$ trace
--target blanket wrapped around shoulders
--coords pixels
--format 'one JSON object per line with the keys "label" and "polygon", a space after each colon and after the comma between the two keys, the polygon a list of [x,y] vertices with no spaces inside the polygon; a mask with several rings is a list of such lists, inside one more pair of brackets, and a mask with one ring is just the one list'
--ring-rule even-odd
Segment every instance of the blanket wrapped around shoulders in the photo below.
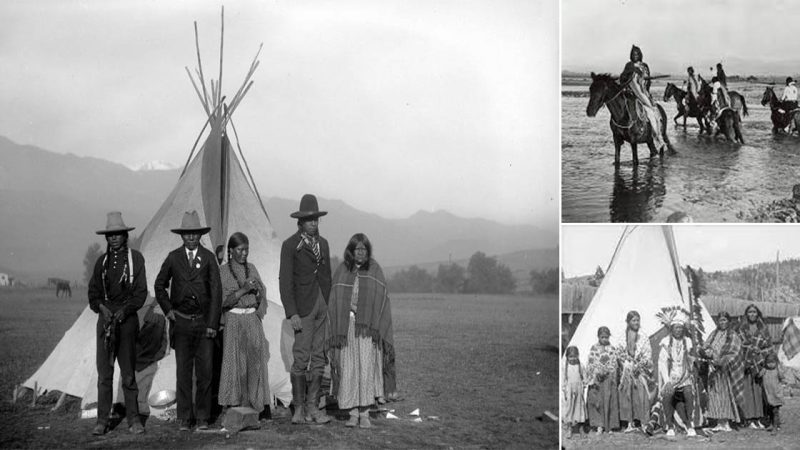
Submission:
{"label": "blanket wrapped around shoulders", "polygon": [[390,301],[383,271],[375,260],[370,259],[367,270],[361,269],[348,270],[343,262],[334,273],[328,313],[329,319],[329,333],[326,344],[327,348],[341,348],[347,345],[347,335],[353,290],[357,289],[358,300],[355,321],[355,336],[369,336],[376,344],[381,346],[385,358],[394,355],[392,318]]}

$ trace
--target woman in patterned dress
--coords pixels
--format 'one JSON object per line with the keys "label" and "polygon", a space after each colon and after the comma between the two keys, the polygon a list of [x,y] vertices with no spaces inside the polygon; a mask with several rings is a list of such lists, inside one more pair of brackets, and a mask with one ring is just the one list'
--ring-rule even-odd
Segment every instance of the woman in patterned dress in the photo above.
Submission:
{"label": "woman in patterned dress", "polygon": [[742,422],[749,422],[750,428],[764,428],[760,421],[764,415],[762,391],[763,385],[759,374],[763,366],[766,354],[771,350],[771,339],[761,312],[754,304],[750,304],[745,310],[745,314],[740,321],[738,332],[742,342],[742,354],[744,361],[744,392],[742,410]]}
{"label": "woman in patterned dress", "polygon": [[604,430],[609,432],[613,429],[619,428],[618,376],[617,378],[618,349],[609,343],[610,331],[607,327],[601,326],[598,330],[598,343],[592,346],[588,357],[587,374],[589,379],[587,397],[588,414],[590,425],[597,428],[597,434],[602,434]]}
{"label": "woman in patterned dress", "polygon": [[710,334],[701,350],[701,356],[709,361],[709,371],[707,388],[708,402],[706,417],[717,420],[717,424],[713,431],[731,431],[729,423],[732,419],[735,423],[740,420],[737,408],[737,398],[741,398],[742,392],[742,379],[743,375],[741,359],[741,340],[731,323],[731,316],[726,312],[721,312],[717,319],[717,328]]}
{"label": "woman in patterned dress", "polygon": [[266,291],[256,267],[246,261],[249,251],[249,240],[243,233],[237,232],[230,236],[228,243],[228,262],[220,267],[220,273],[223,295],[223,307],[225,311],[225,324],[223,346],[223,357],[220,381],[219,404],[225,406],[248,406],[260,413],[271,404],[268,377],[269,346],[263,330],[262,321],[266,311]]}
{"label": "woman in patterned dress", "polygon": [[349,409],[350,418],[345,425],[351,427],[371,428],[368,407],[384,394],[383,375],[384,356],[394,354],[391,308],[384,275],[381,268],[372,257],[372,248],[369,240],[364,234],[358,233],[351,238],[344,253],[344,262],[336,269],[328,308],[329,326],[328,348],[333,349],[332,368],[334,372],[334,387],[340,409]]}

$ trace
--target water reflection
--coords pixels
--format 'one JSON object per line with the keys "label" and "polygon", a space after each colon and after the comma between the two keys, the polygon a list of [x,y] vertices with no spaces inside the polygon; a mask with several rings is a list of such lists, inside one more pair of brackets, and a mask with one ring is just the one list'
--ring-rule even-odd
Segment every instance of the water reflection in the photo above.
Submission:
{"label": "water reflection", "polygon": [[637,166],[619,167],[614,170],[614,176],[613,189],[610,201],[610,221],[615,222],[648,222],[652,220],[655,213],[661,206],[666,192],[666,188],[664,176],[665,172],[664,165],[657,159],[652,159],[645,164],[641,164]]}

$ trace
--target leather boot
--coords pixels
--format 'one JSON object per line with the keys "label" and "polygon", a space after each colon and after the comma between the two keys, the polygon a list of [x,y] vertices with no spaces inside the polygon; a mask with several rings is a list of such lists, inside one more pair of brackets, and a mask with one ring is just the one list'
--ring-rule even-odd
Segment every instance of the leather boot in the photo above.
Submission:
{"label": "leather boot", "polygon": [[306,399],[306,422],[315,422],[319,424],[325,424],[331,421],[327,414],[319,410],[319,394],[322,381],[322,375],[313,375],[308,389],[308,393]]}
{"label": "leather boot", "polygon": [[291,374],[290,379],[292,387],[292,403],[294,406],[294,412],[291,420],[292,424],[301,424],[305,423],[303,411],[303,408],[305,401],[306,379],[304,374],[300,375]]}

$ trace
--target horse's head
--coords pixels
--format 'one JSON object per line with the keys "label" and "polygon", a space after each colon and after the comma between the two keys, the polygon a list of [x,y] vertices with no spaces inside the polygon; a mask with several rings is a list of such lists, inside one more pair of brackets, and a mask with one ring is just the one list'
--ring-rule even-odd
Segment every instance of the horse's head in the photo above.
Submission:
{"label": "horse's head", "polygon": [[591,74],[592,82],[589,88],[590,94],[590,98],[586,110],[587,116],[594,117],[602,106],[604,105],[608,98],[609,91],[613,89],[614,87],[619,88],[614,78],[609,74],[596,74],[592,72]]}
{"label": "horse's head", "polygon": [[773,89],[771,86],[767,86],[762,96],[761,103],[762,107],[770,103],[775,96]]}
{"label": "horse's head", "polygon": [[672,83],[668,82],[666,86],[663,98],[664,103],[665,102],[669,101],[670,97],[674,95],[676,86]]}

